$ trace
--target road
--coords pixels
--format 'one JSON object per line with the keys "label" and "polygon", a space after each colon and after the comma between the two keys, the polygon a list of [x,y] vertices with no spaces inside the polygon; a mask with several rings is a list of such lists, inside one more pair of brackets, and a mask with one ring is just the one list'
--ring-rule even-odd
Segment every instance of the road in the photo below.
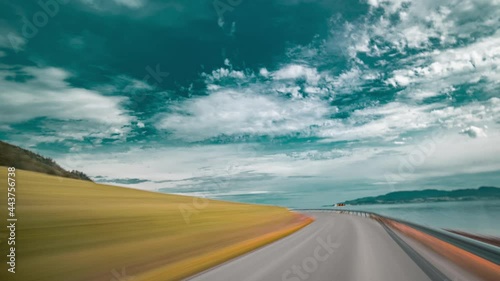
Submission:
{"label": "road", "polygon": [[309,213],[317,220],[299,231],[272,244],[235,259],[189,279],[193,281],[222,281],[227,280],[250,281],[299,281],[303,280],[316,281],[325,281],[329,280],[348,281],[354,280],[365,281],[403,281],[408,280],[415,281],[440,280],[428,273],[429,269],[411,257],[411,253],[403,249],[379,223],[369,218],[344,214],[322,213]]}

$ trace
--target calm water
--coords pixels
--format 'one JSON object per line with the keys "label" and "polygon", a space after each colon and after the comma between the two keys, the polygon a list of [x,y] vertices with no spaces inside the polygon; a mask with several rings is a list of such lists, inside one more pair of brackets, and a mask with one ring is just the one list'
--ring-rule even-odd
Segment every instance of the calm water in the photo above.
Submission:
{"label": "calm water", "polygon": [[454,229],[466,231],[472,233],[491,235],[500,237],[500,200],[491,200],[487,201],[453,202],[425,203],[382,205],[351,206],[346,209],[362,210],[375,212],[380,214],[413,222],[433,227]]}

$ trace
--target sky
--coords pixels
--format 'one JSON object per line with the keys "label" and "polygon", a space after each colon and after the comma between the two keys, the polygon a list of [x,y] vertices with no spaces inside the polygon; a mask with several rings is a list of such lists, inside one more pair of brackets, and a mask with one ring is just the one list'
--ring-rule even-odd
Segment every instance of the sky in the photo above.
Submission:
{"label": "sky", "polygon": [[328,1],[300,0],[201,0],[197,1],[143,0],[70,0],[14,1],[0,0],[0,139],[53,158],[65,168],[81,170],[98,182],[154,191],[207,197],[216,199],[298,207],[317,207],[345,200],[403,190],[475,188],[484,185],[500,185],[500,0],[429,0],[415,1],[393,0]]}

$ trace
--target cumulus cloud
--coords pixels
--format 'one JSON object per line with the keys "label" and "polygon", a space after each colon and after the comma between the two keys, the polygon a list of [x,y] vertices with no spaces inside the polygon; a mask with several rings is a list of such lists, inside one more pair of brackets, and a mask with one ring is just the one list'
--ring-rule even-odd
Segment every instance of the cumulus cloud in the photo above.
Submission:
{"label": "cumulus cloud", "polygon": [[387,81],[388,84],[395,86],[406,86],[413,84],[434,90],[439,91],[444,88],[465,83],[476,83],[482,79],[487,79],[489,83],[498,84],[500,77],[498,70],[500,66],[500,31],[493,35],[482,39],[468,46],[456,48],[452,48],[442,51],[437,51],[421,53],[409,58],[411,67],[395,70],[392,75]]}
{"label": "cumulus cloud", "polygon": [[[123,99],[118,97],[105,97],[96,92],[87,89],[71,87],[66,81],[70,74],[60,68],[46,68],[26,67],[20,72],[15,74],[5,69],[0,72],[0,95],[3,102],[0,106],[3,112],[8,112],[1,121],[6,122],[14,123],[26,121],[38,117],[46,117],[65,120],[71,119],[74,120],[85,119],[110,124],[126,124],[130,119],[119,106]],[[14,81],[17,79],[26,79],[26,81]]]}
{"label": "cumulus cloud", "polygon": [[273,73],[273,77],[278,80],[291,79],[300,79],[298,78],[306,79],[309,83],[313,84],[317,84],[321,77],[321,76],[315,68],[311,68],[306,66],[295,64],[287,65]]}
{"label": "cumulus cloud", "polygon": [[487,137],[487,135],[484,129],[478,127],[472,126],[471,126],[462,130],[461,133],[467,135],[472,138],[478,138]]}
{"label": "cumulus cloud", "polygon": [[[463,1],[436,1],[426,0],[415,2],[396,0],[369,0],[368,4],[375,8],[381,8],[384,13],[382,17],[374,11],[367,16],[362,24],[348,30],[350,37],[360,42],[366,42],[362,48],[352,42],[350,48],[356,52],[362,52],[377,56],[395,49],[402,53],[409,49],[426,49],[432,46],[431,40],[437,41],[444,46],[455,44],[459,40],[469,38],[473,32],[479,30],[489,32],[498,28],[499,15],[495,12],[500,4],[495,0]],[[365,37],[369,35],[369,39],[358,40]],[[387,43],[392,47],[387,49]]]}
{"label": "cumulus cloud", "polygon": [[319,130],[318,136],[329,139],[333,141],[348,140],[358,140],[370,138],[376,138],[388,140],[396,138],[403,133],[414,130],[420,130],[438,125],[431,112],[440,105],[413,106],[402,104],[398,102],[394,102],[381,106],[376,106],[358,110],[353,113],[349,119],[342,121],[330,121]]}
{"label": "cumulus cloud", "polygon": [[331,109],[328,105],[318,100],[287,100],[276,96],[260,95],[249,89],[245,91],[222,90],[205,97],[200,97],[182,102],[170,109],[174,112],[164,116],[157,127],[174,132],[174,136],[193,141],[201,140],[222,135],[237,135],[241,134],[264,135],[286,135],[292,133],[300,133],[315,124],[319,125],[324,117]]}
{"label": "cumulus cloud", "polygon": [[[209,74],[203,74],[203,75],[207,80],[207,82],[211,82],[212,83],[221,80],[225,78],[241,79],[245,79],[246,77],[245,73],[242,71],[238,71],[226,68],[221,68],[214,70]],[[229,60],[228,63],[229,65]]]}
{"label": "cumulus cloud", "polygon": [[262,68],[259,70],[259,74],[264,77],[268,77],[269,76],[269,72],[266,68]]}
{"label": "cumulus cloud", "polygon": [[350,94],[361,89],[364,84],[368,81],[378,78],[377,73],[362,70],[358,67],[354,67],[343,72],[337,76],[328,78],[328,79],[336,92],[346,94]]}
{"label": "cumulus cloud", "polygon": [[[326,72],[319,72],[314,68],[302,64],[290,63],[271,71],[266,68],[261,68],[257,76],[250,70],[241,71],[233,70],[228,59],[224,63],[232,69],[216,69],[210,75],[204,74],[210,94],[206,96],[184,101],[170,107],[169,113],[162,114],[157,127],[172,132],[174,137],[190,140],[202,140],[224,135],[265,135],[282,136],[297,132],[301,136],[315,136],[332,141],[376,138],[386,140],[394,140],[404,133],[443,126],[447,128],[460,128],[479,119],[489,123],[496,117],[497,99],[493,98],[486,102],[472,103],[460,106],[449,105],[444,102],[422,105],[400,101],[378,104],[352,112],[348,118],[340,119],[329,119],[329,114],[336,113],[337,108],[330,105],[335,93],[354,93],[360,90],[367,81],[376,81],[381,79],[383,75],[380,70],[372,70],[363,65],[355,66],[335,76]],[[443,83],[444,78],[460,76],[457,71],[473,76],[484,75],[484,73],[471,73],[466,70],[456,70],[451,66],[439,66],[448,63],[454,66],[465,65],[476,52],[481,59],[477,64],[477,68],[493,69],[497,59],[495,40],[488,38],[479,41],[470,46],[435,52],[424,52],[409,58],[405,61],[414,63],[410,69],[396,69],[386,83],[395,87],[405,88],[400,94],[407,95],[416,101],[421,101],[427,98],[450,93],[456,90],[449,82],[437,87],[432,82]],[[237,87],[233,84],[221,84],[216,82],[224,78],[245,80],[246,85]],[[415,88],[409,87],[412,83],[420,86]],[[296,79],[303,79],[302,83],[297,83]],[[258,80],[248,80],[249,76]]]}
{"label": "cumulus cloud", "polygon": [[70,126],[58,124],[54,128],[45,130],[57,132],[60,138],[81,138],[86,134],[90,134],[89,130],[94,132],[96,137],[103,137],[123,133],[124,127],[133,120],[119,105],[124,101],[124,97],[106,97],[97,92],[82,88],[72,87],[66,80],[71,75],[62,69],[51,67],[42,68],[34,67],[22,67],[14,68],[3,66],[0,72],[0,110],[3,114],[0,123],[9,124],[21,123],[38,118],[45,118],[64,122],[69,121],[77,122]]}
{"label": "cumulus cloud", "polygon": [[442,125],[448,128],[461,128],[465,127],[469,124],[484,124],[496,126],[496,122],[500,117],[500,98],[492,98],[485,102],[473,102],[459,107],[449,106],[434,110],[431,112],[433,117]]}

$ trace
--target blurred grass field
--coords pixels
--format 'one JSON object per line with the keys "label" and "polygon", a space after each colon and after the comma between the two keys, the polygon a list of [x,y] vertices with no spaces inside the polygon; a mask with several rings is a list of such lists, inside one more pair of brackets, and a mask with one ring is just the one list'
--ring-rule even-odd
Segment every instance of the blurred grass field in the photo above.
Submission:
{"label": "blurred grass field", "polygon": [[[210,200],[202,204],[191,197],[163,194],[98,184],[90,182],[56,177],[32,172],[17,170],[16,175],[16,274],[9,273],[7,263],[8,247],[6,243],[7,234],[7,169],[0,166],[0,215],[4,225],[1,229],[0,254],[1,258],[0,280],[27,281],[36,280],[47,281],[110,280],[119,281],[132,280],[136,281],[155,280],[178,280],[196,273],[285,236],[308,224],[311,219],[288,211],[286,208],[225,202]],[[179,208],[182,203],[185,209],[198,210],[186,221]]]}

